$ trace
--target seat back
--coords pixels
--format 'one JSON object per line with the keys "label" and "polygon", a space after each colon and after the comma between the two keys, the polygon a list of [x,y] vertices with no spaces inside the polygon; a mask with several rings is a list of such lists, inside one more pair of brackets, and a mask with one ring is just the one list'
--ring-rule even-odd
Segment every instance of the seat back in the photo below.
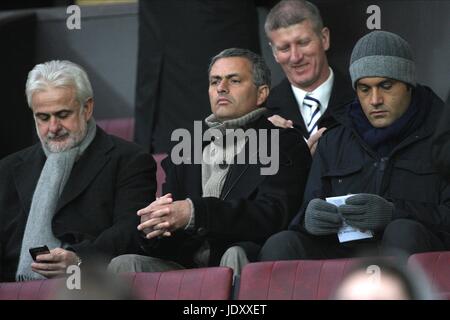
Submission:
{"label": "seat back", "polygon": [[51,279],[49,280],[38,280],[23,282],[12,282],[0,283],[0,300],[45,300],[54,299],[59,291],[65,284],[65,279]]}
{"label": "seat back", "polygon": [[[144,273],[134,273],[124,274],[125,284],[124,288],[131,288],[131,297],[143,300],[227,300],[231,298],[232,282],[232,269],[225,267],[211,267],[213,268],[191,269],[164,272]],[[66,290],[66,279],[61,279],[40,280],[21,282],[0,283],[0,300],[48,300],[60,298],[61,299],[86,299],[99,298],[120,297],[120,295],[115,296],[102,291],[108,288],[100,281],[99,283],[100,287],[91,286],[81,283],[81,289],[88,288],[88,292],[71,292]]]}
{"label": "seat back", "polygon": [[309,260],[300,260],[278,261],[251,263],[244,267],[241,275],[238,296],[238,300],[306,300],[327,299],[331,298],[342,279],[352,265],[361,261],[356,259]]}
{"label": "seat back", "polygon": [[125,140],[129,141],[133,141],[134,129],[134,118],[118,118],[116,119],[106,119],[96,120],[97,125],[103,129],[103,130],[109,134],[117,136]]}
{"label": "seat back", "polygon": [[162,185],[164,184],[166,177],[165,171],[163,169],[161,165],[161,161],[168,156],[164,153],[160,153],[162,154],[153,154],[153,157],[156,163],[157,167],[156,177],[157,181],[157,189],[156,196],[159,197],[162,195]]}
{"label": "seat back", "polygon": [[450,300],[450,251],[443,251],[439,252],[432,252],[420,253],[414,254],[409,257],[408,264],[413,265],[419,265],[427,276],[429,281],[431,282],[432,290],[436,293],[442,298]]}
{"label": "seat back", "polygon": [[[116,119],[102,119],[96,121],[97,125],[109,134],[114,135],[123,139],[131,142],[133,141],[134,127],[134,118],[118,118]],[[161,161],[168,155],[164,153],[159,154],[153,154],[153,158],[154,158],[157,165],[157,170],[156,174],[157,182],[157,192],[156,196],[162,196],[162,186],[165,181],[166,176],[164,171],[161,166]]]}
{"label": "seat back", "polygon": [[129,280],[132,281],[133,294],[136,298],[144,300],[227,300],[231,298],[232,282],[232,269],[225,267],[214,267],[210,268],[206,268],[179,270],[165,272],[139,273],[128,274]]}

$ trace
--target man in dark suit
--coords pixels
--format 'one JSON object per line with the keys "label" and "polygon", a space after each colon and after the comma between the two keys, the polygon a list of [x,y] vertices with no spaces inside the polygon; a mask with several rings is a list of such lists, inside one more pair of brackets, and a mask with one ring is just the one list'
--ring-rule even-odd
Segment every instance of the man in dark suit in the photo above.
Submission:
{"label": "man in dark suit", "polygon": [[[153,158],[138,146],[109,135],[96,126],[92,114],[94,105],[92,88],[86,73],[81,67],[68,61],[51,61],[35,66],[28,76],[26,87],[27,100],[34,116],[37,133],[41,142],[7,157],[0,162],[0,256],[0,281],[19,281],[59,276],[65,273],[68,266],[79,265],[102,258],[108,261],[113,257],[128,252],[138,252],[133,231],[138,223],[135,212],[153,198],[156,190],[155,175],[155,164]],[[49,252],[38,255],[34,263],[28,249],[47,244]]]}
{"label": "man in dark suit", "polygon": [[336,124],[333,115],[340,111],[342,105],[350,101],[355,96],[349,80],[329,67],[326,52],[330,46],[330,33],[328,28],[324,27],[319,10],[314,4],[301,0],[283,0],[273,7],[267,17],[265,24],[265,31],[270,43],[275,59],[281,66],[287,77],[271,91],[267,105],[274,115],[268,119],[280,127],[294,127],[300,130],[305,138],[308,139],[308,145],[313,153],[317,145],[318,140],[326,128]]}
{"label": "man in dark suit", "polygon": [[[277,128],[267,120],[266,110],[263,106],[269,93],[270,81],[270,72],[261,57],[246,49],[226,49],[212,59],[209,71],[209,92],[212,114],[204,120],[209,128],[202,140],[206,142],[202,148],[201,141],[193,141],[195,153],[195,143],[200,143],[197,156],[197,163],[188,148],[183,150],[182,162],[175,151],[162,163],[168,175],[163,190],[165,195],[138,212],[141,217],[142,245],[149,257],[127,255],[113,259],[109,267],[116,272],[133,271],[159,271],[183,268],[221,265],[232,267],[237,275],[247,262],[256,259],[259,246],[272,234],[285,228],[300,205],[310,163],[309,149],[297,130]],[[271,154],[271,170],[266,171],[268,162],[263,160],[264,154]]]}

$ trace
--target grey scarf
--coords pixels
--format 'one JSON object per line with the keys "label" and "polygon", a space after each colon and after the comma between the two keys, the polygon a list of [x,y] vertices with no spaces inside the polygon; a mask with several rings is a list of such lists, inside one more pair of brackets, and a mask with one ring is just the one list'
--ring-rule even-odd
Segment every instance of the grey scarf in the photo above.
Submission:
{"label": "grey scarf", "polygon": [[92,117],[88,122],[87,134],[81,143],[69,150],[57,153],[52,153],[42,144],[47,159],[40,175],[33,197],[23,237],[19,261],[16,274],[16,280],[21,281],[37,279],[46,279],[41,275],[31,270],[32,259],[28,249],[38,246],[46,245],[51,249],[62,246],[61,241],[56,238],[52,231],[52,221],[59,198],[64,188],[69,177],[74,164],[79,158],[90,144],[94,138],[96,133],[96,126],[95,121]]}
{"label": "grey scarf", "polygon": [[[264,115],[268,110],[265,108],[259,108],[239,118],[220,122],[213,113],[204,120],[210,129],[214,129],[217,131],[211,130],[211,135],[215,137],[213,141],[205,147],[203,151],[202,172],[202,197],[214,197],[219,198],[223,188],[229,169],[229,164],[231,164],[234,158],[242,149],[245,145],[245,139],[234,141],[234,144],[227,145],[223,140],[227,133],[227,129],[233,129],[242,128]],[[202,245],[194,255],[194,261],[198,267],[207,267],[210,255],[210,247],[208,241],[204,241]]]}
{"label": "grey scarf", "polygon": [[235,156],[240,153],[246,142],[244,139],[234,141],[234,144],[226,144],[223,140],[226,136],[226,130],[241,128],[261,117],[268,110],[265,108],[259,108],[239,118],[220,122],[213,114],[206,118],[205,121],[209,128],[219,130],[221,134],[215,137],[216,139],[207,146],[205,148],[203,152],[202,171],[202,181],[203,197],[215,197],[219,198],[224,185],[229,168],[233,161]]}

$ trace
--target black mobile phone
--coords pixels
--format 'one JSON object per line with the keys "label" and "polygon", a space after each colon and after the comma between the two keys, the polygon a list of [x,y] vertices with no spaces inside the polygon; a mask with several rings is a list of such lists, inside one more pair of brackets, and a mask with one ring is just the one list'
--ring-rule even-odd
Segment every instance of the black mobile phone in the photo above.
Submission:
{"label": "black mobile phone", "polygon": [[46,254],[50,253],[50,252],[47,246],[45,245],[43,246],[42,246],[31,248],[29,250],[30,254],[32,257],[34,261],[36,261],[36,257],[41,254]]}

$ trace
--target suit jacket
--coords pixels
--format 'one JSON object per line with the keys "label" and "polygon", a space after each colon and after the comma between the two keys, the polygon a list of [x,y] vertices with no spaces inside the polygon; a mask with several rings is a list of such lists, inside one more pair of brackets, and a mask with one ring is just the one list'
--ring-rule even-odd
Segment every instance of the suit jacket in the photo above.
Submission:
{"label": "suit jacket", "polygon": [[[271,111],[272,114],[277,114],[288,120],[292,120],[294,123],[294,127],[300,130],[303,135],[308,138],[309,136],[306,126],[295,97],[289,80],[285,78],[276,86],[271,90],[266,107]],[[319,120],[318,125],[319,128],[325,127],[329,128],[337,124],[334,115],[341,112],[343,106],[350,102],[354,98],[355,94],[351,84],[350,80],[334,70],[334,81],[328,106],[325,112]]]}
{"label": "suit jacket", "polygon": [[[52,229],[55,236],[68,245],[83,259],[83,263],[100,256],[108,260],[117,255],[134,252],[138,253],[139,247],[136,242],[135,231],[139,220],[135,212],[153,201],[156,189],[155,172],[156,165],[152,157],[136,145],[107,134],[97,126],[96,136],[79,160],[75,163],[70,176],[57,205],[56,211],[52,221]],[[24,231],[32,201],[33,194],[46,159],[40,143],[11,155],[0,161],[0,259],[0,281],[14,281]]]}
{"label": "suit jacket", "polygon": [[[279,130],[279,171],[274,175],[260,175],[261,164],[231,164],[221,194],[220,198],[210,197],[202,197],[202,175],[201,164],[187,164],[173,165],[168,157],[162,162],[167,175],[166,184],[163,186],[164,194],[170,192],[175,200],[191,199],[194,205],[195,215],[195,226],[193,231],[178,230],[171,237],[162,239],[143,240],[143,247],[149,255],[175,261],[187,267],[194,267],[192,259],[194,254],[202,243],[207,239],[210,245],[210,265],[218,265],[222,254],[236,242],[250,241],[261,245],[271,235],[286,228],[292,217],[299,210],[311,160],[309,150],[304,140],[297,130],[275,128],[265,117],[261,117],[246,128]],[[248,156],[248,142],[244,149]],[[273,150],[268,138],[269,150]]]}

